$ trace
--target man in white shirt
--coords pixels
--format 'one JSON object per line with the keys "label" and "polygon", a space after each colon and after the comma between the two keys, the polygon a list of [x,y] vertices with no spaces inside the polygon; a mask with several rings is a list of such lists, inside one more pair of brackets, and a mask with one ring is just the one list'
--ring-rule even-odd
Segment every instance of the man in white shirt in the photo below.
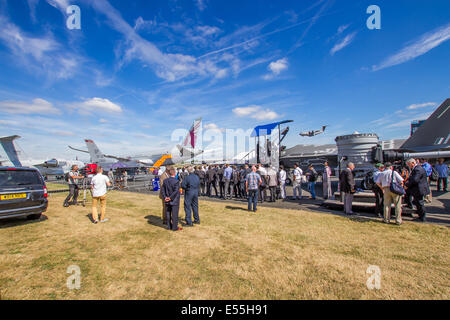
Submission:
{"label": "man in white shirt", "polygon": [[[297,163],[294,164],[293,183],[293,195],[294,199],[301,199],[302,197],[302,178],[303,172],[301,168],[299,167]],[[297,195],[298,193],[298,197]]]}
{"label": "man in white shirt", "polygon": [[324,164],[324,170],[322,174],[323,188],[323,198],[326,199],[331,199],[333,195],[332,192],[331,183],[331,179],[332,171],[330,167],[329,168],[329,163],[326,161]]}
{"label": "man in white shirt", "polygon": [[92,201],[92,217],[96,225],[98,222],[97,204],[100,200],[101,208],[101,213],[100,222],[105,222],[110,219],[105,219],[106,207],[106,199],[107,187],[111,186],[110,180],[107,175],[103,175],[103,170],[101,166],[98,166],[95,171],[96,175],[92,179],[91,186],[93,203]]}
{"label": "man in white shirt", "polygon": [[287,175],[283,165],[280,165],[279,177],[280,185],[281,198],[284,199],[286,199],[286,181]]}
{"label": "man in white shirt", "polygon": [[379,174],[375,179],[375,183],[383,190],[383,196],[384,204],[383,211],[384,217],[383,221],[386,223],[390,223],[391,211],[391,205],[394,204],[395,206],[396,222],[397,225],[401,225],[402,221],[401,215],[402,211],[402,204],[401,202],[402,196],[391,192],[390,189],[391,182],[392,180],[397,183],[403,185],[404,180],[393,168],[392,164],[388,162],[389,163],[385,163],[385,170]]}

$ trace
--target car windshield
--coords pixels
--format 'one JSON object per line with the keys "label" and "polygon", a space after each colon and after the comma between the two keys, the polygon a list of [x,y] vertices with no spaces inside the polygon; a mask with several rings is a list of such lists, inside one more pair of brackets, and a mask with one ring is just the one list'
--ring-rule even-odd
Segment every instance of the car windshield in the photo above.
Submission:
{"label": "car windshield", "polygon": [[0,187],[22,186],[38,184],[42,184],[41,180],[38,173],[33,171],[13,170],[8,170],[4,171],[0,171]]}

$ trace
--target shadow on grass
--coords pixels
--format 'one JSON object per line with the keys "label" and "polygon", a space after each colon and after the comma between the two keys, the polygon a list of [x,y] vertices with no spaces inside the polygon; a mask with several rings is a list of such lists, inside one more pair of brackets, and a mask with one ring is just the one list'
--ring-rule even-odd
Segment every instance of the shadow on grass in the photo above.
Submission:
{"label": "shadow on grass", "polygon": [[0,229],[9,228],[30,224],[37,223],[47,220],[48,220],[48,217],[44,214],[42,214],[40,218],[40,219],[33,220],[29,219],[26,217],[10,218],[2,220],[0,220]]}
{"label": "shadow on grass", "polygon": [[167,229],[167,227],[163,222],[162,218],[158,216],[149,215],[144,218],[147,219],[148,224],[149,224],[165,229]]}
{"label": "shadow on grass", "polygon": [[248,211],[247,208],[240,207],[227,205],[225,208],[227,209],[234,210]]}

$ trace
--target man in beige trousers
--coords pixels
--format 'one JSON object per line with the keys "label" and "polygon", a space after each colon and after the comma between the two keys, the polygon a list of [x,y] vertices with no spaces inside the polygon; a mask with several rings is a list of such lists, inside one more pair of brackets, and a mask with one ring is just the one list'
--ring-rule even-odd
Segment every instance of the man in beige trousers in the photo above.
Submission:
{"label": "man in beige trousers", "polygon": [[395,207],[396,221],[397,226],[402,224],[402,216],[401,218],[402,210],[402,196],[391,192],[390,187],[392,180],[397,183],[403,185],[403,179],[394,169],[391,163],[387,162],[389,163],[385,163],[385,170],[379,174],[376,178],[375,182],[383,191],[384,206],[383,209],[384,217],[383,222],[390,223],[391,213],[391,207],[393,203]]}
{"label": "man in beige trousers", "polygon": [[99,166],[95,169],[96,175],[92,179],[91,183],[92,197],[92,216],[94,224],[98,223],[97,203],[100,202],[101,210],[100,222],[105,222],[109,219],[105,219],[106,207],[106,199],[107,187],[111,186],[111,183],[107,175],[103,175],[103,170],[101,166]]}

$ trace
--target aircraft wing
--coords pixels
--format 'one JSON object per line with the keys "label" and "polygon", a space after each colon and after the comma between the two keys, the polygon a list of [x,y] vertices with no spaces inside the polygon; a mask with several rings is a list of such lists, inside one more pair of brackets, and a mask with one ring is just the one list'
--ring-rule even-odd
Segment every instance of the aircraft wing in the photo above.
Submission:
{"label": "aircraft wing", "polygon": [[70,149],[81,152],[86,153],[90,153],[88,151],[79,149],[69,146],[68,146]]}
{"label": "aircraft wing", "polygon": [[[127,158],[120,157],[109,155],[102,155],[105,157],[115,159],[119,161],[120,161],[124,162],[133,161]],[[89,151],[84,150],[76,148],[69,146],[70,149],[81,152],[90,154],[89,153]],[[140,161],[135,161],[138,162]],[[143,164],[145,164],[144,162]]]}
{"label": "aircraft wing", "polygon": [[190,154],[194,157],[203,153],[205,151],[201,150],[195,150],[186,148],[180,145],[175,146],[177,147],[180,152],[180,153],[182,156]]}

